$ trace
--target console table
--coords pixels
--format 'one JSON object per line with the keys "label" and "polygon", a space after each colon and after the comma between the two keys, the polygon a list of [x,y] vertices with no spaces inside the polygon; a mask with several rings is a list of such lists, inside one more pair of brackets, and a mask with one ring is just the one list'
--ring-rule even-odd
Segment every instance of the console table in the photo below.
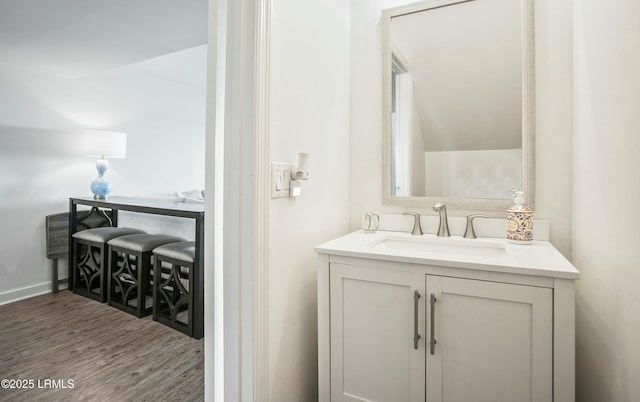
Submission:
{"label": "console table", "polygon": [[[112,196],[107,200],[97,200],[90,197],[70,198],[69,203],[70,220],[69,225],[69,257],[73,256],[75,251],[73,246],[72,235],[78,230],[78,206],[87,206],[101,210],[109,210],[113,213],[110,216],[111,226],[117,227],[118,211],[128,211],[138,213],[169,216],[194,219],[195,223],[195,257],[193,274],[194,288],[194,316],[202,316],[204,287],[204,204],[189,203],[140,198]],[[194,336],[197,340],[202,337],[204,330],[202,320],[195,320]],[[69,290],[73,290],[74,286],[72,272],[73,258],[68,258],[68,284]]]}

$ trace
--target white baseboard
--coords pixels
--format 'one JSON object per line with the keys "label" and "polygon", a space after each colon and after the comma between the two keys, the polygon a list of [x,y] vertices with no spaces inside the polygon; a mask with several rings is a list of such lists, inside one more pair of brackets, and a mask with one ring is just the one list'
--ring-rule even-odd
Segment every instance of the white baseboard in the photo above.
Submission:
{"label": "white baseboard", "polygon": [[[34,285],[16,289],[7,291],[0,293],[0,305],[8,304],[14,302],[48,293],[51,293],[52,286],[51,282],[46,282]],[[59,286],[59,289],[62,290],[67,288],[67,284],[62,282]]]}

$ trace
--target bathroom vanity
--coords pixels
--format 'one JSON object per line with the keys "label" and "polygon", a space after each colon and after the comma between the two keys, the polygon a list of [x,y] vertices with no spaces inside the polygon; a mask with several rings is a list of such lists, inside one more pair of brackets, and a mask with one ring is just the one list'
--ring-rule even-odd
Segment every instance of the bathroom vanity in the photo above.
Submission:
{"label": "bathroom vanity", "polygon": [[580,274],[548,241],[535,241],[530,245],[515,245],[498,238],[465,239],[458,237],[439,238],[434,235],[413,236],[407,233],[379,231],[375,233],[357,231],[316,247],[318,255],[318,287],[319,401],[458,402],[574,401],[575,344],[574,282]]}

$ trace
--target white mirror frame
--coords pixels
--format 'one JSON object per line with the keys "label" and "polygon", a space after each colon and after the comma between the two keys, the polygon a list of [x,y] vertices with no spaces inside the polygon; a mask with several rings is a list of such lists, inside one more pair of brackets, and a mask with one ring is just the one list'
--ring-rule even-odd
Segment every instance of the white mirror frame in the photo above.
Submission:
{"label": "white mirror frame", "polygon": [[[392,196],[391,185],[391,147],[392,73],[391,69],[392,61],[391,43],[390,36],[391,19],[398,16],[456,4],[479,0],[428,0],[400,7],[384,10],[382,14],[382,75],[383,99],[382,103],[383,151],[382,159],[383,163],[383,204],[407,207],[422,207],[429,208],[438,202],[443,202],[451,209],[488,210],[504,210],[512,205],[512,201],[507,199],[463,198],[439,197]],[[525,202],[533,210],[535,206],[535,75],[534,0],[520,0],[522,4],[522,145],[522,188],[525,193]]]}

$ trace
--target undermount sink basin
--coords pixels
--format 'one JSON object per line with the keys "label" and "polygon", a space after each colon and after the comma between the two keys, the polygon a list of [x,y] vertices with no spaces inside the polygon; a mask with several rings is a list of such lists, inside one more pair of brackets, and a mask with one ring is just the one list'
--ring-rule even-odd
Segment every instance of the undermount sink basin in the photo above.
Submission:
{"label": "undermount sink basin", "polygon": [[432,254],[453,255],[471,257],[500,257],[505,255],[505,249],[504,245],[499,243],[481,242],[477,240],[440,238],[435,239],[418,237],[413,238],[388,236],[377,240],[369,246],[378,249],[400,250],[422,252]]}

